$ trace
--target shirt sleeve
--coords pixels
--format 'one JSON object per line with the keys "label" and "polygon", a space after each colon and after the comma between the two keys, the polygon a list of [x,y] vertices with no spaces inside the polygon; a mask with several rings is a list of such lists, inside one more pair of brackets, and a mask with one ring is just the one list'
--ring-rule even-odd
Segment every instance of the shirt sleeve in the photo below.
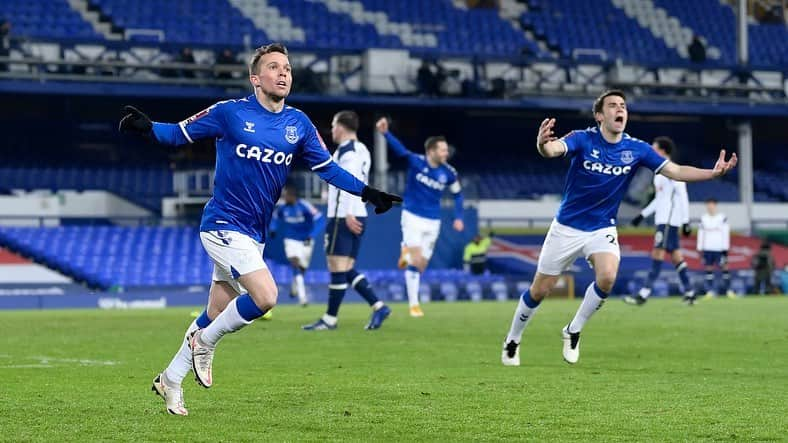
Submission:
{"label": "shirt sleeve", "polygon": [[403,143],[389,131],[390,132],[385,133],[384,136],[387,142],[389,147],[397,157],[405,157],[409,163],[413,163],[417,156],[414,153],[407,149]]}
{"label": "shirt sleeve", "polygon": [[570,157],[581,151],[583,143],[586,139],[586,131],[580,131],[574,130],[558,140],[566,146],[566,151],[564,155]]}
{"label": "shirt sleeve", "polygon": [[193,141],[208,138],[220,138],[224,136],[225,118],[225,113],[228,106],[228,100],[223,102],[219,102],[209,107],[176,124],[155,122],[153,124],[153,134],[158,142],[167,145],[181,145],[195,142]]}
{"label": "shirt sleeve", "polygon": [[331,157],[323,141],[314,125],[305,117],[303,121],[306,129],[301,145],[301,156],[310,168],[322,179],[330,184],[355,195],[361,195],[362,192],[366,185],[336,164]]}
{"label": "shirt sleeve", "polygon": [[462,220],[463,219],[464,205],[464,198],[462,192],[462,188],[458,177],[455,172],[454,176],[454,180],[449,186],[449,191],[453,194],[454,198],[454,218]]}
{"label": "shirt sleeve", "polygon": [[669,160],[656,153],[647,143],[638,141],[641,153],[640,156],[640,163],[650,169],[657,175],[661,170],[669,161]]}
{"label": "shirt sleeve", "polygon": [[705,232],[705,228],[704,223],[705,217],[702,217],[699,226],[697,236],[696,246],[696,250],[701,251],[703,251],[703,244]]}

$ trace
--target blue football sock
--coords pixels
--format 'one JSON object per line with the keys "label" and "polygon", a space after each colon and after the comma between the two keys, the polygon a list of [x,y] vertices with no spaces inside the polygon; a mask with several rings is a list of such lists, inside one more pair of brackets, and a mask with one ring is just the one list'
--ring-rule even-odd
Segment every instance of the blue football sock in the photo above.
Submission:
{"label": "blue football sock", "polygon": [[724,270],[723,273],[723,285],[722,292],[727,292],[730,288],[731,277],[730,272],[729,270]]}
{"label": "blue football sock", "polygon": [[354,269],[352,269],[346,273],[347,281],[361,296],[371,306],[378,302],[378,299],[370,285],[364,274],[360,274]]}
{"label": "blue football sock", "polygon": [[196,325],[200,328],[204,328],[208,326],[211,322],[212,320],[208,317],[207,310],[206,308],[198,317],[196,320]]}
{"label": "blue football sock", "polygon": [[662,260],[652,260],[652,265],[651,270],[648,275],[646,282],[644,286],[649,289],[652,289],[654,283],[658,277],[661,271],[662,264]]}
{"label": "blue football sock", "polygon": [[329,285],[329,296],[327,314],[334,317],[338,316],[338,311],[343,299],[346,290],[348,286],[347,279],[347,272],[331,272],[331,282]]}
{"label": "blue football sock", "polygon": [[250,322],[264,315],[265,311],[261,310],[254,302],[249,294],[243,294],[237,298],[236,304],[238,312],[243,319]]}
{"label": "blue football sock", "polygon": [[712,291],[715,289],[714,280],[714,275],[713,271],[707,270],[705,276],[705,289],[708,293],[708,291]]}

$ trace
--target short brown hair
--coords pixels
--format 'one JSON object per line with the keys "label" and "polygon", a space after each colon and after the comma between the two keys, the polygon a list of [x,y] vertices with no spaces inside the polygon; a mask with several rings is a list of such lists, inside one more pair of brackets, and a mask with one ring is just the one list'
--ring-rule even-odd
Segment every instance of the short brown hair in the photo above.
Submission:
{"label": "short brown hair", "polygon": [[424,144],[425,150],[431,150],[436,148],[438,143],[441,142],[445,142],[447,141],[445,137],[441,135],[437,136],[431,136],[426,139]]}
{"label": "short brown hair", "polygon": [[272,43],[257,48],[251,58],[249,62],[249,69],[250,75],[257,75],[259,62],[262,56],[269,53],[278,52],[288,56],[288,51],[286,47],[281,43]]}
{"label": "short brown hair", "polygon": [[674,141],[670,138],[666,136],[659,136],[654,139],[653,143],[655,144],[662,150],[667,154],[670,155],[675,151],[675,145]]}
{"label": "short brown hair", "polygon": [[602,93],[594,102],[593,107],[593,112],[594,114],[602,112],[605,98],[612,96],[616,96],[620,97],[626,101],[626,97],[623,91],[614,89],[612,90],[607,90]]}
{"label": "short brown hair", "polygon": [[341,125],[348,130],[354,132],[358,132],[359,122],[359,117],[357,113],[351,110],[344,110],[335,114],[335,118],[337,123]]}

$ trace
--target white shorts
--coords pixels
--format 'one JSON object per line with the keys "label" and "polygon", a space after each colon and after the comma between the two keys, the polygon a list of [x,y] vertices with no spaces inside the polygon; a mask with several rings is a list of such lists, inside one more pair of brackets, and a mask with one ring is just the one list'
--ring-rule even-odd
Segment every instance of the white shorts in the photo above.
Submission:
{"label": "white shorts", "polygon": [[614,254],[620,258],[620,250],[618,242],[617,229],[613,226],[589,232],[578,230],[561,224],[553,220],[546,237],[539,256],[537,272],[548,275],[557,276],[569,267],[580,255],[586,258],[595,253],[606,252]]}
{"label": "white shorts", "polygon": [[307,246],[304,241],[286,238],[284,241],[284,248],[287,259],[296,258],[300,266],[306,269],[310,264],[313,251],[314,242],[310,242]]}
{"label": "white shorts", "polygon": [[440,230],[441,223],[439,219],[430,219],[418,216],[407,211],[403,210],[401,214],[401,224],[403,241],[403,245],[407,247],[419,247],[421,250],[421,255],[427,260],[431,259]]}
{"label": "white shorts", "polygon": [[214,263],[213,273],[212,277],[213,281],[221,281],[228,282],[240,295],[247,292],[238,281],[238,277],[267,267],[263,259],[264,244],[258,242],[248,236],[238,232],[221,230],[223,231],[214,231],[200,232],[200,237],[204,248]]}

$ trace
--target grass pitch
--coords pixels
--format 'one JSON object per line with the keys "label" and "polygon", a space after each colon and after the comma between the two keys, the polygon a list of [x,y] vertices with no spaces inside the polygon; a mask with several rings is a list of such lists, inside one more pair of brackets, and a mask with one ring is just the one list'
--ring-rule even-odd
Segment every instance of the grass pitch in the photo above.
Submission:
{"label": "grass pitch", "polygon": [[0,441],[87,441],[100,440],[153,441],[568,441],[786,441],[788,424],[788,298],[751,297],[737,300],[712,300],[688,309],[676,299],[651,301],[643,307],[631,307],[614,298],[596,314],[583,332],[580,363],[572,367],[561,360],[560,328],[570,320],[579,301],[546,300],[524,336],[521,368],[502,367],[499,360],[501,345],[513,312],[514,303],[466,303],[425,305],[426,318],[410,319],[403,305],[394,305],[394,314],[379,331],[363,331],[369,309],[357,304],[343,306],[338,331],[302,332],[299,326],[316,319],[324,307],[277,307],[273,321],[260,321],[240,332],[226,337],[218,349],[214,370],[214,386],[209,391],[196,386],[190,375],[184,382],[189,417],[167,416],[162,401],[150,391],[151,380],[169,361],[189,321],[189,310],[0,312]]}

